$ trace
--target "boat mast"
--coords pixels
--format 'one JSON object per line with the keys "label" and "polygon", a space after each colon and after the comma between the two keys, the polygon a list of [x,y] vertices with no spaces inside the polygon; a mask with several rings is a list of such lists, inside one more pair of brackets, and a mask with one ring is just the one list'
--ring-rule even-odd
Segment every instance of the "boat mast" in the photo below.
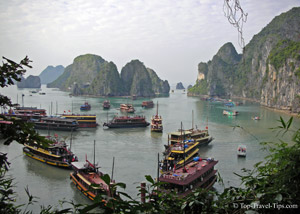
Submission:
{"label": "boat mast", "polygon": [[72,137],[73,129],[71,129],[71,133],[70,144],[70,150],[71,152],[72,144]]}
{"label": "boat mast", "polygon": [[114,167],[114,163],[115,157],[113,157],[113,161],[112,170],[111,181],[113,181],[113,177]]}
{"label": "boat mast", "polygon": [[181,124],[181,138],[183,143],[184,149],[184,158],[183,156],[184,160],[184,168],[182,169],[185,169],[185,142],[183,137],[182,136],[182,128],[183,130],[182,125],[182,121]]}
{"label": "boat mast", "polygon": [[158,155],[158,162],[157,175],[157,182],[159,182],[159,165],[160,167],[159,162],[159,152]]}
{"label": "boat mast", "polygon": [[94,158],[93,163],[96,170],[95,163],[95,139],[94,142]]}
{"label": "boat mast", "polygon": [[194,111],[192,109],[192,130],[194,130]]}
{"label": "boat mast", "polygon": [[156,114],[158,117],[158,100],[157,103],[157,109]]}

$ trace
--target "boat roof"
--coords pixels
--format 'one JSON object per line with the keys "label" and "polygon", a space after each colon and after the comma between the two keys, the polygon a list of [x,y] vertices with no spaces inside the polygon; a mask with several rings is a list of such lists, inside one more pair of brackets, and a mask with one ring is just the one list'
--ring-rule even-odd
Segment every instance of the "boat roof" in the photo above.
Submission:
{"label": "boat roof", "polygon": [[161,175],[159,179],[160,181],[165,182],[171,183],[179,185],[187,185],[191,183],[196,179],[215,166],[218,162],[218,161],[208,158],[202,160],[202,159],[198,161],[194,161],[186,165],[186,172],[183,171],[183,168],[175,169],[175,171],[169,171]]}
{"label": "boat roof", "polygon": [[179,131],[168,133],[170,135],[174,135],[178,136],[192,134],[192,131],[185,130],[181,131],[183,132]]}
{"label": "boat roof", "polygon": [[71,119],[59,117],[46,117],[42,118],[42,120],[55,121],[65,121],[72,122],[77,121],[75,119]]}
{"label": "boat roof", "polygon": [[87,168],[86,166],[86,162],[72,162],[71,165],[75,168],[79,170]]}

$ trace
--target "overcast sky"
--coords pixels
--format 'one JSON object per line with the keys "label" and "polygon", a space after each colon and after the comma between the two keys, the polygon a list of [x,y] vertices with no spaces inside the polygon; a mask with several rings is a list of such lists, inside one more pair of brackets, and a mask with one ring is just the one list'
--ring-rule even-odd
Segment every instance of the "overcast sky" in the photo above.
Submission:
{"label": "overcast sky", "polygon": [[[154,69],[160,78],[166,79],[172,84],[182,81],[185,85],[195,82],[197,75],[197,66],[199,62],[206,62],[213,57],[221,46],[227,42],[232,42],[240,54],[241,50],[238,44],[238,36],[237,31],[224,16],[223,9],[223,0],[90,0],[0,0],[0,55],[20,62],[27,54],[32,61],[33,69],[28,70],[27,74],[38,75],[49,65],[62,65],[66,67],[71,64],[76,56],[89,53],[99,55],[107,61],[113,61],[117,66],[119,71],[129,62],[134,59],[139,59],[148,67]],[[249,15],[243,29],[246,44],[264,27],[276,16],[291,9],[300,6],[300,0],[239,0],[243,9]]]}

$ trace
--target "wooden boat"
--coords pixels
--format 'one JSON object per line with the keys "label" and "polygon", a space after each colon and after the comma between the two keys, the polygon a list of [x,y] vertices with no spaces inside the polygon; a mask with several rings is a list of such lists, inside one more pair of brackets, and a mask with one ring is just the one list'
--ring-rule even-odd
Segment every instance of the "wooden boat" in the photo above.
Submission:
{"label": "wooden boat", "polygon": [[115,116],[111,121],[103,124],[103,126],[107,126],[109,128],[131,128],[142,127],[146,127],[150,125],[150,123],[146,121],[145,117],[143,116],[131,116],[133,117],[127,116]]}
{"label": "wooden boat", "polygon": [[192,140],[188,140],[188,141],[179,142],[173,145],[166,149],[164,153],[165,157],[163,161],[163,164],[162,169],[165,171],[170,170],[174,168],[179,168],[183,166],[193,160],[194,157],[198,155],[199,149],[199,142],[196,142]]}
{"label": "wooden boat", "polygon": [[246,157],[246,151],[247,149],[245,145],[239,145],[237,149],[237,155],[242,157]]}
{"label": "wooden boat", "polygon": [[109,100],[105,100],[103,103],[103,109],[110,109],[110,101]]}
{"label": "wooden boat", "polygon": [[210,143],[213,139],[213,137],[209,135],[208,129],[201,130],[199,129],[195,129],[191,128],[193,129],[183,130],[179,129],[177,132],[173,132],[168,134],[168,146],[173,146],[174,144],[182,142],[184,140],[188,140],[192,141],[199,142],[199,146],[206,145]]}
{"label": "wooden boat", "polygon": [[223,115],[232,116],[237,116],[238,115],[238,111],[233,111],[223,110]]}
{"label": "wooden boat", "polygon": [[[111,197],[115,197],[115,193],[110,191],[109,185],[102,179],[103,173],[98,170],[99,167],[96,166],[95,161],[95,152],[94,154],[94,164],[90,163],[87,159],[87,157],[85,162],[73,162],[72,165],[74,172],[70,173],[70,178],[72,181],[81,192],[87,197],[91,200],[94,200],[97,195],[99,194],[103,194]],[[111,180],[110,184],[113,184],[114,182],[115,181]],[[95,148],[95,144],[94,142],[94,146]]]}
{"label": "wooden boat", "polygon": [[91,109],[91,105],[87,102],[85,102],[84,105],[81,105],[80,110],[86,111]]}
{"label": "wooden boat", "polygon": [[71,163],[74,162],[78,161],[78,159],[69,149],[68,151],[67,144],[63,141],[57,141],[57,139],[52,139],[53,143],[53,144],[49,145],[49,147],[45,147],[40,145],[35,142],[31,143],[25,143],[23,149],[23,153],[29,157],[45,163],[50,165],[65,168],[71,168]]}
{"label": "wooden boat", "polygon": [[141,106],[145,108],[153,108],[154,106],[154,105],[153,101],[143,101]]}
{"label": "wooden boat", "polygon": [[214,169],[214,166],[219,162],[211,158],[203,158],[195,157],[192,162],[188,163],[182,168],[178,168],[166,171],[162,173],[159,177],[159,181],[165,183],[161,187],[161,191],[169,192],[173,190],[177,193],[178,197],[184,197],[190,194],[194,190],[198,188],[210,189],[216,181],[216,176],[217,170]]}
{"label": "wooden boat", "polygon": [[132,104],[121,104],[120,107],[120,111],[128,113],[134,113],[135,111],[135,110]]}
{"label": "wooden boat", "polygon": [[262,119],[258,116],[254,116],[253,118],[252,116],[252,120],[258,120]]}
{"label": "wooden boat", "polygon": [[77,120],[73,119],[68,119],[60,117],[47,117],[43,118],[39,121],[33,121],[35,129],[40,129],[53,130],[64,131],[73,131],[77,130],[78,126],[78,124]]}
{"label": "wooden boat", "polygon": [[99,125],[98,124],[96,120],[96,115],[94,114],[62,114],[61,117],[64,118],[76,120],[78,123],[78,128],[95,128]]}
{"label": "wooden boat", "polygon": [[10,118],[16,118],[20,119],[24,121],[39,120],[43,117],[47,116],[46,115],[46,110],[44,109],[39,109],[35,107],[16,107],[13,109],[9,109],[8,113],[4,115]]}
{"label": "wooden boat", "polygon": [[158,115],[158,103],[157,101],[157,106],[156,115],[152,116],[151,121],[151,131],[154,132],[161,132],[163,131],[162,118],[162,117]]}

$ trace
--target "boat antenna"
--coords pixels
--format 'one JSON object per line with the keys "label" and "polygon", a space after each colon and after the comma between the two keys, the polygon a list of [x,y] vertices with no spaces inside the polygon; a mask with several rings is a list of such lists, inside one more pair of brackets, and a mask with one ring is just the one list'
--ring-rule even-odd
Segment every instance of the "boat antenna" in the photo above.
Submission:
{"label": "boat antenna", "polygon": [[53,104],[51,100],[51,117],[52,115],[52,114]]}
{"label": "boat antenna", "polygon": [[158,154],[158,161],[157,174],[157,182],[159,182],[159,152]]}
{"label": "boat antenna", "polygon": [[58,104],[56,100],[56,116],[58,113]]}
{"label": "boat antenna", "polygon": [[114,165],[115,157],[113,157],[112,171],[111,180],[112,182],[113,180]]}
{"label": "boat antenna", "polygon": [[194,111],[192,109],[192,130],[194,130]]}
{"label": "boat antenna", "polygon": [[[182,137],[183,141],[184,151],[184,158],[183,156],[184,160],[184,165],[183,169],[185,170],[185,141]],[[182,130],[182,121],[181,123],[181,132]]]}
{"label": "boat antenna", "polygon": [[93,161],[95,169],[96,169],[95,164],[95,139],[94,142],[94,160]]}
{"label": "boat antenna", "polygon": [[71,129],[71,133],[70,144],[70,150],[71,152],[72,144],[72,137],[73,129]]}

